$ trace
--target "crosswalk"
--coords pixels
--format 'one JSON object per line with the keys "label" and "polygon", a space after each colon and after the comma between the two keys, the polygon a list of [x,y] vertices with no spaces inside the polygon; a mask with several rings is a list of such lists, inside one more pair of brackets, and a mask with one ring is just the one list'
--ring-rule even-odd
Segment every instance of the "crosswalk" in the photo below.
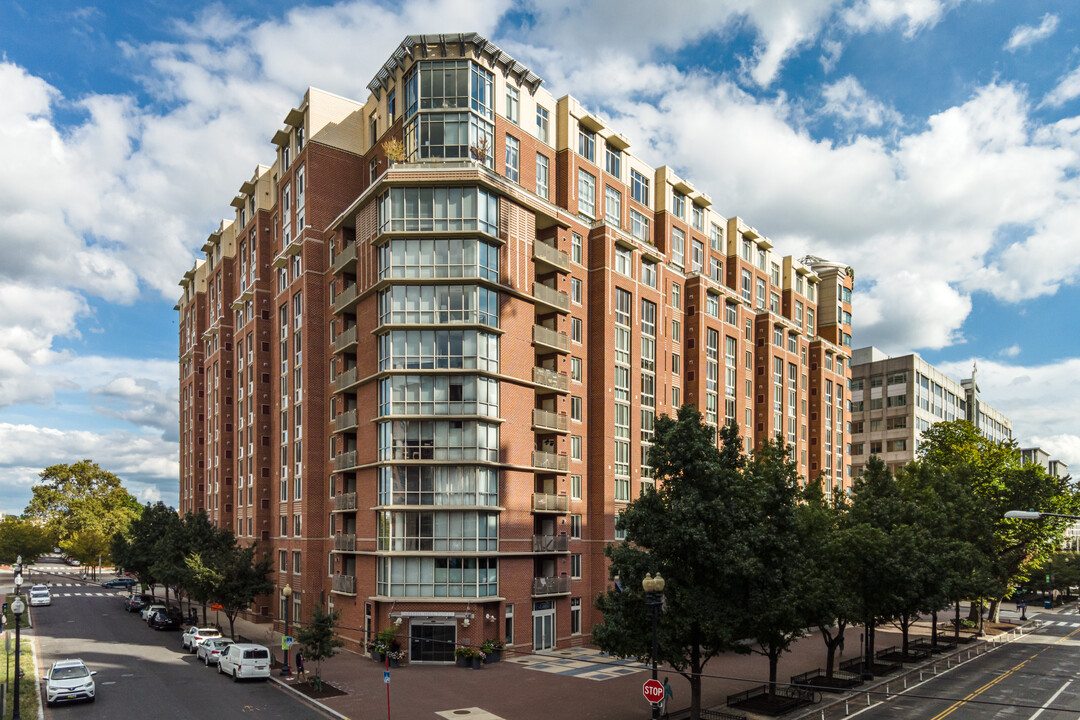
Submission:
{"label": "crosswalk", "polygon": [[1076,628],[1080,627],[1080,622],[1056,621],[1040,621],[1040,625],[1043,627],[1063,627]]}

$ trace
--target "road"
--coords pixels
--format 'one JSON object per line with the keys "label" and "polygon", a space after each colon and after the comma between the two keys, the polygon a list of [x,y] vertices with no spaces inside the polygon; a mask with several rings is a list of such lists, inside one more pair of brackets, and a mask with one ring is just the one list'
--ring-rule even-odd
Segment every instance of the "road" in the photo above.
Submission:
{"label": "road", "polygon": [[985,720],[990,718],[1036,720],[1053,720],[1057,718],[1077,718],[1080,713],[1080,619],[1075,612],[1068,614],[1039,614],[1032,617],[1042,622],[1040,629],[977,658],[889,700],[859,713],[862,720],[890,719],[951,720]]}
{"label": "road", "polygon": [[[69,574],[49,574],[45,568],[51,565],[61,572],[66,566],[41,561],[33,572],[36,583],[49,578],[54,597],[52,606],[33,608],[32,615],[39,654],[39,678],[56,659],[79,657],[96,672],[97,700],[92,704],[82,704],[78,709],[79,717],[104,720],[137,715],[152,715],[154,720],[235,718],[248,715],[269,720],[292,720],[327,717],[269,682],[255,681],[235,683],[180,649],[179,631],[155,631],[141,621],[138,613],[128,613],[121,608],[124,592],[81,582],[77,571],[71,569]],[[69,708],[62,706],[45,709],[45,719],[63,717]],[[10,576],[3,581],[10,586]]]}

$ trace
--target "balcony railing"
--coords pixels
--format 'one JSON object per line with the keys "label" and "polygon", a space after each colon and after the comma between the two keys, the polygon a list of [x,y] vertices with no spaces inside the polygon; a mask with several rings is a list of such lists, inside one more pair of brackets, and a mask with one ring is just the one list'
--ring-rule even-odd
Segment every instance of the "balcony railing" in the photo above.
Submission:
{"label": "balcony railing", "polygon": [[569,391],[570,379],[566,374],[540,367],[534,367],[533,374],[533,382],[540,385],[553,389],[561,391]]}
{"label": "balcony railing", "polygon": [[357,492],[351,492],[347,493],[341,493],[334,496],[334,511],[348,511],[357,509]]}
{"label": "balcony railing", "polygon": [[333,426],[334,432],[341,432],[354,429],[358,426],[358,414],[357,410],[349,410],[338,415],[333,421]]}
{"label": "balcony railing", "polygon": [[544,451],[533,451],[532,458],[533,467],[562,472],[568,471],[568,456]]}
{"label": "balcony railing", "polygon": [[333,304],[333,313],[338,314],[342,313],[350,309],[356,305],[358,301],[358,287],[354,283],[336,295]]}
{"label": "balcony railing", "polygon": [[568,335],[556,331],[539,325],[534,325],[533,332],[533,339],[534,343],[541,344],[562,352],[569,352],[570,344],[570,339]]}
{"label": "balcony railing", "polygon": [[532,546],[533,552],[544,553],[567,552],[569,549],[569,538],[565,534],[557,536],[549,535],[534,535],[532,539]]}
{"label": "balcony railing", "polygon": [[569,498],[564,495],[560,495],[537,493],[533,493],[532,509],[536,512],[555,512],[564,513],[569,511]]}
{"label": "balcony railing", "polygon": [[533,287],[533,294],[538,303],[541,303],[562,312],[568,312],[570,308],[570,296],[541,283],[534,282]]}
{"label": "balcony railing", "polygon": [[570,591],[570,577],[533,577],[532,596],[538,596],[568,594]]}
{"label": "balcony railing", "polygon": [[359,383],[358,371],[355,367],[337,376],[333,382],[333,388],[335,392],[342,392],[354,386]]}
{"label": "balcony railing", "polygon": [[545,430],[564,431],[568,430],[568,416],[541,409],[533,409],[533,424],[534,428]]}
{"label": "balcony railing", "polygon": [[340,273],[355,266],[357,259],[357,243],[351,243],[346,246],[336,255],[332,268],[332,272],[336,274]]}
{"label": "balcony railing", "polygon": [[356,580],[355,576],[349,575],[334,575],[332,579],[332,591],[336,593],[356,595]]}
{"label": "balcony railing", "polygon": [[334,537],[334,550],[339,551],[356,551],[356,534],[336,534]]}
{"label": "balcony railing", "polygon": [[335,471],[343,471],[356,468],[358,464],[358,453],[354,451],[339,454],[334,459],[334,467]]}
{"label": "balcony railing", "polygon": [[357,345],[358,341],[358,330],[355,325],[338,334],[333,343],[333,349],[336,354]]}
{"label": "balcony railing", "polygon": [[568,254],[541,241],[537,241],[533,243],[533,255],[534,259],[543,262],[560,271],[567,272],[570,270],[570,258]]}

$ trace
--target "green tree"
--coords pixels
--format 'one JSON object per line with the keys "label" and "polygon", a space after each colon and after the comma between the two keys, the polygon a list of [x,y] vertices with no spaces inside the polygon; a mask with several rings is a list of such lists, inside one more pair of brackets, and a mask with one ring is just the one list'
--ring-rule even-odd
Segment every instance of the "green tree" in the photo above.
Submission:
{"label": "green tree", "polygon": [[340,616],[339,610],[328,614],[317,605],[313,608],[311,621],[300,628],[297,633],[297,641],[301,647],[306,660],[315,662],[314,686],[316,690],[321,690],[321,661],[335,655],[338,648],[342,647],[344,643],[336,636],[335,629]]}
{"label": "green tree", "polygon": [[40,524],[21,518],[10,516],[0,523],[0,563],[9,564],[14,564],[18,556],[22,556],[24,562],[33,563],[41,556],[50,553],[54,546],[52,539],[46,530]]}
{"label": "green tree", "polygon": [[235,636],[234,622],[239,612],[249,607],[257,596],[271,593],[275,586],[268,576],[272,569],[272,561],[267,555],[256,560],[256,547],[254,543],[249,547],[241,547],[234,544],[228,551],[219,555],[216,570],[221,578],[212,593],[212,597],[221,604],[230,624],[230,635]]}
{"label": "green tree", "polygon": [[756,568],[746,545],[747,527],[760,521],[743,477],[742,443],[733,425],[721,430],[722,449],[717,449],[716,430],[702,422],[700,413],[691,405],[680,407],[677,419],[658,417],[650,460],[658,482],[658,490],[648,490],[628,505],[615,522],[626,534],[626,541],[605,547],[615,586],[597,597],[596,606],[603,614],[603,623],[594,627],[593,638],[599,647],[614,655],[647,661],[652,653],[651,628],[641,584],[646,572],[660,572],[666,580],[665,596],[666,609],[659,621],[658,661],[666,663],[689,680],[691,691],[691,719],[701,717],[701,673],[710,659],[727,651],[750,652],[741,639],[747,637],[751,609],[735,601],[748,595],[745,578]]}
{"label": "green tree", "polygon": [[[125,529],[140,512],[139,504],[122,485],[120,478],[87,459],[70,465],[60,464],[48,467],[39,474],[40,482],[32,488],[33,495],[24,512],[25,517],[43,521],[46,531],[54,537],[62,548],[80,532],[93,532],[106,539]],[[97,557],[87,558],[96,563]]]}
{"label": "green tree", "polygon": [[180,521],[176,512],[159,501],[153,505],[147,504],[138,517],[125,531],[114,534],[111,545],[114,561],[137,578],[141,584],[152,589],[159,580],[154,573],[154,566],[157,561],[157,541],[169,532],[169,528]]}

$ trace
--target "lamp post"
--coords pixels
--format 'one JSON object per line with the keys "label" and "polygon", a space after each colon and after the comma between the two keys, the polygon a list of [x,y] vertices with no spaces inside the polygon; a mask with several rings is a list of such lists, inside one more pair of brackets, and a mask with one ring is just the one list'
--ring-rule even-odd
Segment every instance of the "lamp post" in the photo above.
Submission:
{"label": "lamp post", "polygon": [[[20,630],[21,622],[21,616],[25,609],[21,596],[17,594],[15,599],[12,604],[11,608],[15,619],[16,633],[15,654],[15,675],[13,699],[13,711],[12,720],[21,720],[20,707],[20,686],[21,674],[20,667],[21,645],[21,634]],[[21,576],[16,577],[17,585],[21,583]]]}
{"label": "lamp post", "polygon": [[[658,623],[663,610],[663,592],[666,583],[659,572],[654,577],[648,572],[642,582],[647,610],[652,623],[652,680],[657,680],[658,632]],[[658,703],[653,707],[652,716],[653,720],[660,720],[660,707]]]}
{"label": "lamp post", "polygon": [[[287,584],[282,590],[282,594],[286,601],[285,614],[285,636],[289,637],[290,621],[290,614],[291,610],[289,600],[292,593],[291,585]],[[290,660],[289,651],[287,644],[284,649],[284,663],[280,672],[280,676],[291,676]]]}

